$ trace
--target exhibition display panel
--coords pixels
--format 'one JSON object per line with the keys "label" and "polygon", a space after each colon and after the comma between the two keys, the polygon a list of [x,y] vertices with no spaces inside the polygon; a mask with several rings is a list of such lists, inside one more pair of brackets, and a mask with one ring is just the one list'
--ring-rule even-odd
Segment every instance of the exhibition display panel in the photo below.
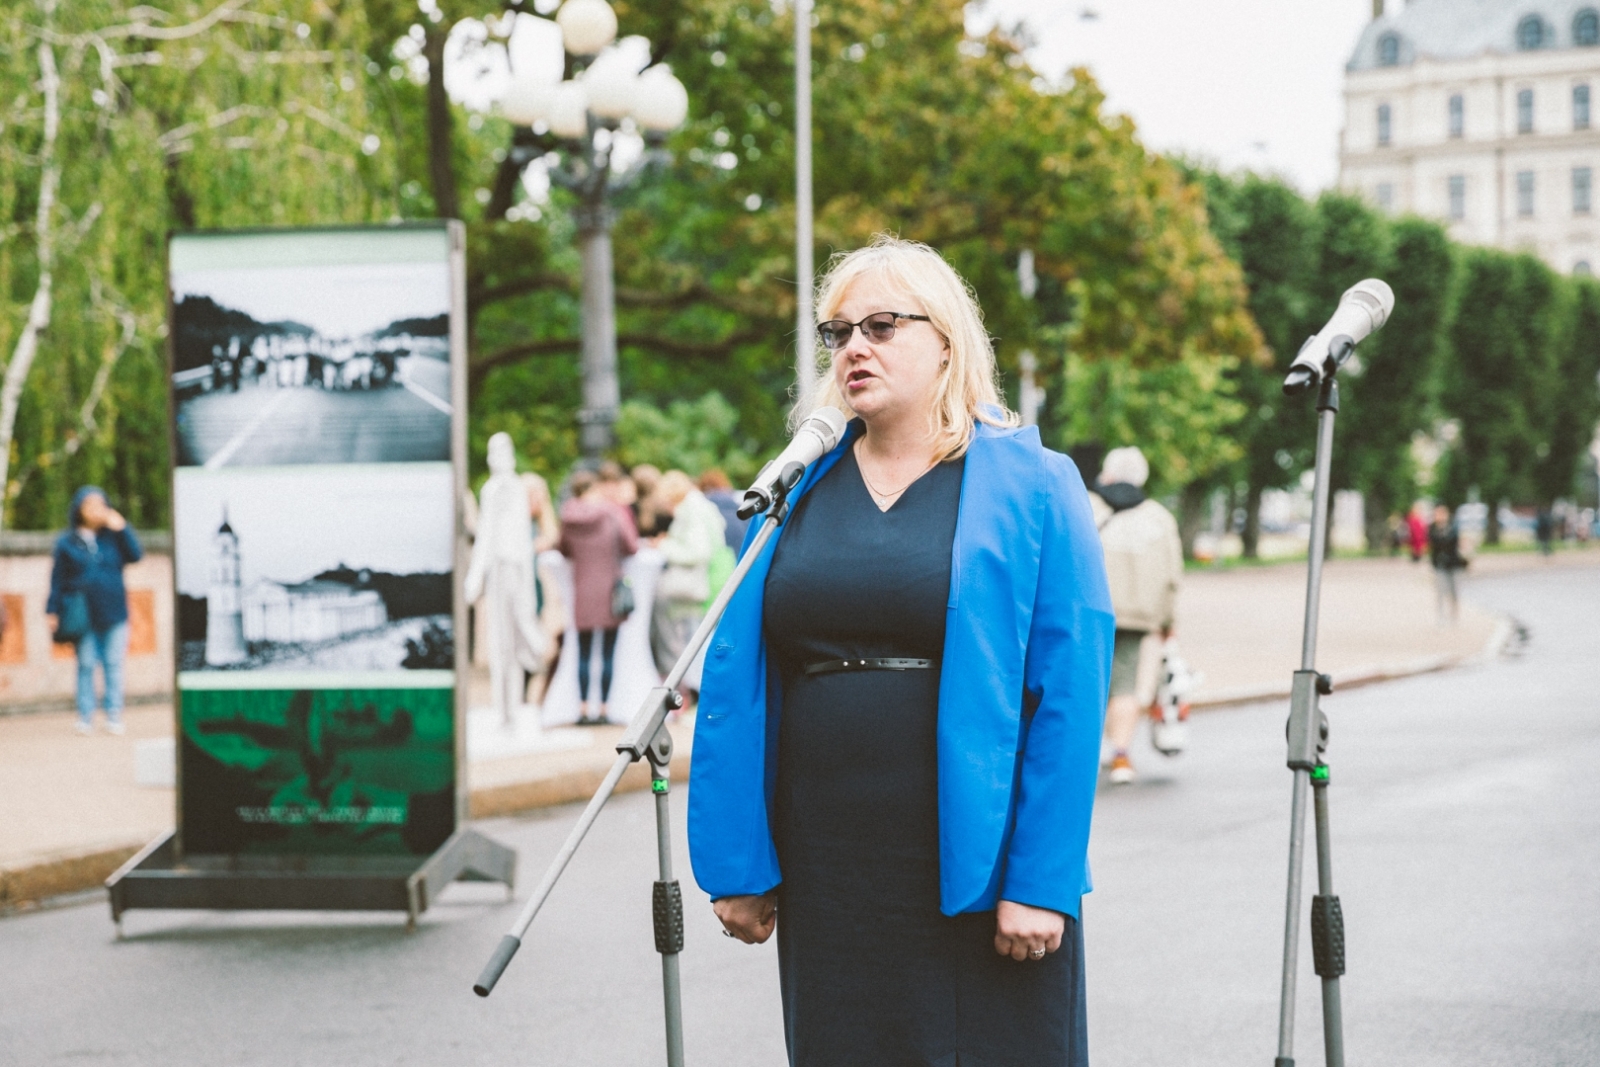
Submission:
{"label": "exhibition display panel", "polygon": [[398,226],[183,233],[169,241],[169,346],[171,373],[178,803],[176,830],[142,851],[108,881],[114,920],[131,908],[284,908],[402,910],[411,924],[443,886],[456,877],[512,883],[515,854],[465,827],[465,609],[458,586],[466,548],[459,507],[465,491],[464,231],[458,222]]}

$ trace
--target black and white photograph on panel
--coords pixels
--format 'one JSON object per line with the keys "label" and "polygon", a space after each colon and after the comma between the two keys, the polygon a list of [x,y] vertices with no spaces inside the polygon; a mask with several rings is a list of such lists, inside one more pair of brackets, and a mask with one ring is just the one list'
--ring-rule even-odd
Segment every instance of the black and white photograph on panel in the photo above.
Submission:
{"label": "black and white photograph on panel", "polygon": [[429,462],[451,458],[450,261],[446,230],[356,230],[177,235],[171,243],[172,376],[177,464],[210,468],[317,463]]}
{"label": "black and white photograph on panel", "polygon": [[174,527],[180,671],[334,671],[449,670],[455,668],[452,605],[453,523],[451,465],[338,465],[210,471],[186,467],[175,472]]}

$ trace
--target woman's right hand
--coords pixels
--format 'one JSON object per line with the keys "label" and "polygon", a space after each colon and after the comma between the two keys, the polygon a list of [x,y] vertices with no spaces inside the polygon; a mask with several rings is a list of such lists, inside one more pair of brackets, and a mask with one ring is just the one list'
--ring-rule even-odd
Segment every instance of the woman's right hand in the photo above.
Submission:
{"label": "woman's right hand", "polygon": [[771,936],[776,924],[776,898],[773,892],[759,895],[742,895],[720,898],[713,903],[714,912],[725,928],[732,936],[748,944],[762,944]]}

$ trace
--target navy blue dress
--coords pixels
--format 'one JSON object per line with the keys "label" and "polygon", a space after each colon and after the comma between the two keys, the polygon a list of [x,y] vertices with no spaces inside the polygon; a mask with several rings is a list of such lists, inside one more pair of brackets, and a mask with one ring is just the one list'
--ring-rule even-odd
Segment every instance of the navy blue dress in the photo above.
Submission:
{"label": "navy blue dress", "polygon": [[[799,502],[776,549],[765,590],[765,637],[783,684],[773,831],[783,876],[778,899],[778,935],[782,994],[790,1063],[801,1067],[1087,1067],[1081,933],[1069,917],[1061,950],[1040,961],[1018,962],[995,953],[993,911],[947,917],[940,913],[936,730],[939,674],[963,461],[940,464],[911,486],[887,512],[880,512],[865,486],[851,450]],[[804,667],[826,659],[922,657],[935,661],[931,670],[861,670],[807,675]]]}

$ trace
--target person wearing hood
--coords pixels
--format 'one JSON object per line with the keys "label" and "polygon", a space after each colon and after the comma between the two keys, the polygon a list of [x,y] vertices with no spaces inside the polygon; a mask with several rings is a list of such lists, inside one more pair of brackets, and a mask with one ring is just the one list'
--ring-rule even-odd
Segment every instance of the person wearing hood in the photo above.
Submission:
{"label": "person wearing hood", "polygon": [[1108,452],[1091,500],[1105,555],[1105,564],[1116,621],[1110,692],[1104,731],[1111,750],[1109,778],[1113,784],[1130,784],[1136,775],[1128,753],[1142,710],[1154,701],[1159,654],[1155,642],[1145,640],[1154,632],[1166,635],[1171,631],[1177,593],[1183,570],[1182,543],[1175,518],[1161,504],[1144,496],[1143,488],[1149,476],[1149,463],[1135,445]]}
{"label": "person wearing hood", "polygon": [[[638,550],[638,533],[628,512],[608,496],[606,487],[592,470],[578,470],[569,481],[572,497],[561,507],[559,551],[570,561],[573,573],[573,617],[578,636],[577,670],[580,699],[580,725],[606,722],[618,629],[625,618],[616,614],[615,590],[622,577],[623,561]],[[601,676],[599,682],[599,716],[590,718],[591,658],[596,634],[601,635]]]}
{"label": "person wearing hood", "polygon": [[[123,668],[128,640],[128,607],[122,569],[143,557],[142,546],[122,515],[109,506],[104,491],[92,485],[78,489],[71,502],[68,529],[56,541],[46,613],[51,630],[60,642],[75,642],[78,667],[76,697],[78,716],[76,732],[87,735],[93,732],[96,666],[101,667],[104,683],[102,707],[108,733],[123,734]],[[73,632],[62,632],[65,624]]]}

